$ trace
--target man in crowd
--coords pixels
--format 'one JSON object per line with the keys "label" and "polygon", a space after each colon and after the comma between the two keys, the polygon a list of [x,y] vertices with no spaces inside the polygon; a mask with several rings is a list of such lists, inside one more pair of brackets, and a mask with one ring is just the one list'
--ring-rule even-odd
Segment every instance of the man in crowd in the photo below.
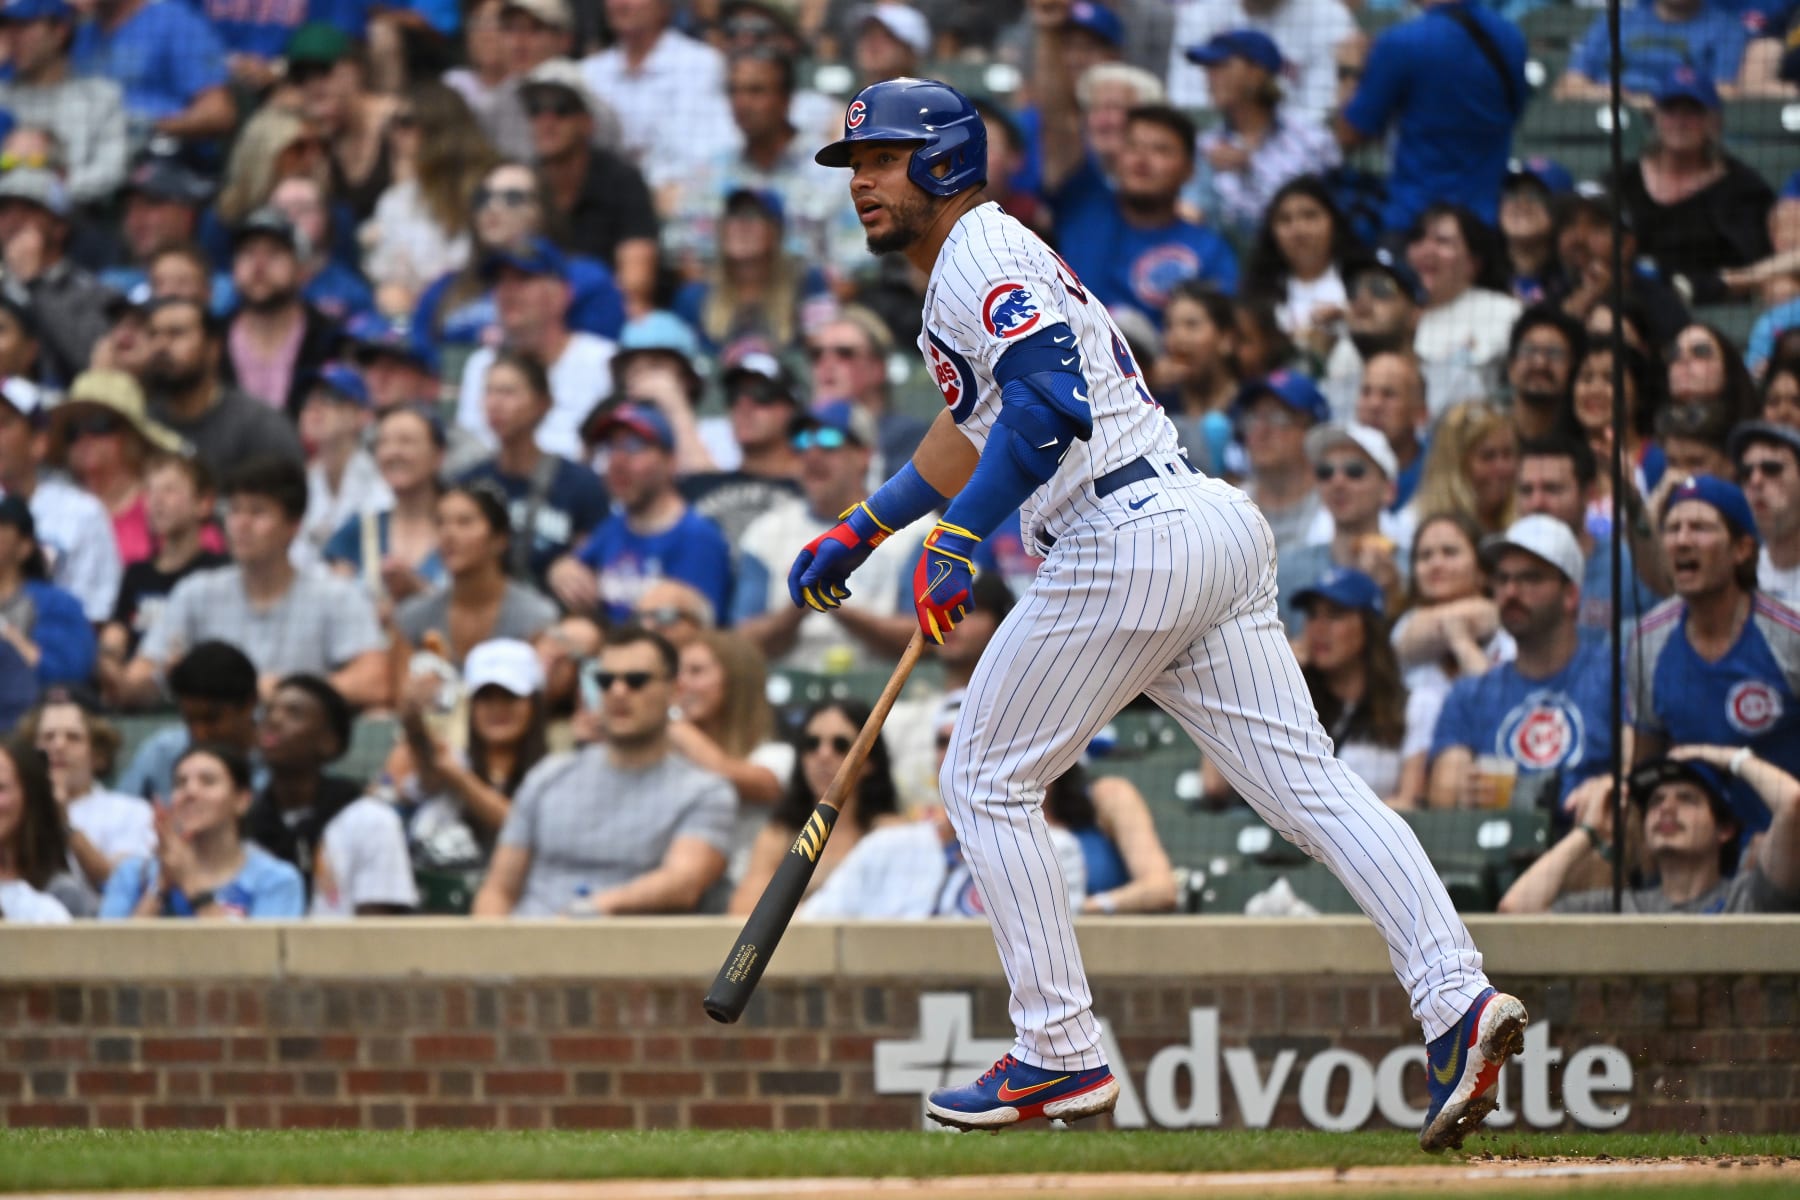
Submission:
{"label": "man in crowd", "polygon": [[1540,155],[1510,162],[1500,201],[1498,227],[1505,244],[1511,294],[1527,306],[1545,302],[1555,269],[1555,204],[1558,197],[1572,193],[1575,184],[1568,170],[1553,160]]}
{"label": "man in crowd", "polygon": [[701,515],[714,522],[733,546],[741,545],[744,532],[758,517],[798,495],[802,461],[791,440],[792,427],[803,410],[797,383],[774,356],[758,350],[742,357],[722,378],[732,435],[742,455],[737,469],[684,475],[678,480],[681,493]]}
{"label": "man in crowd", "polygon": [[68,189],[54,172],[41,166],[17,166],[0,176],[0,275],[8,292],[33,307],[47,374],[66,382],[88,366],[94,346],[106,331],[105,307],[110,294],[94,277],[67,258],[72,208]]}
{"label": "man in crowd", "polygon": [[1139,105],[1128,112],[1115,183],[1108,181],[1084,144],[1075,85],[1062,60],[1066,11],[1049,4],[1036,9],[1037,56],[1033,80],[1043,119],[1043,183],[1055,212],[1060,244],[1076,282],[1102,304],[1134,309],[1158,323],[1172,288],[1188,278],[1203,278],[1229,294],[1237,286],[1238,268],[1234,253],[1216,232],[1183,219],[1176,210],[1180,192],[1194,169],[1197,133],[1188,117],[1165,105]]}
{"label": "man in crowd", "polygon": [[1762,543],[1758,559],[1757,589],[1792,608],[1800,604],[1800,433],[1785,425],[1759,421],[1742,424],[1731,435],[1730,449]]}
{"label": "man in crowd", "polygon": [[729,782],[699,768],[670,748],[669,723],[678,660],[675,649],[658,634],[628,626],[610,633],[596,669],[588,668],[583,683],[583,709],[601,721],[605,739],[539,764],[516,794],[473,911],[478,916],[585,916],[694,912],[725,872],[737,805]]}
{"label": "man in crowd", "polygon": [[204,636],[222,638],[241,647],[257,668],[262,696],[271,695],[279,678],[296,672],[323,674],[352,705],[365,708],[387,702],[389,687],[386,644],[369,598],[356,583],[319,568],[295,569],[289,555],[306,508],[307,488],[303,466],[290,458],[261,458],[244,462],[227,475],[222,490],[227,507],[226,534],[233,565],[196,573],[178,584],[126,670],[123,689],[126,701],[144,706],[160,699],[162,675],[173,659]]}
{"label": "man in crowd", "polygon": [[[400,405],[436,409],[441,393],[433,346],[413,336],[407,319],[366,313],[351,320],[345,331],[351,347],[352,357],[369,391],[371,409],[377,415]],[[459,478],[490,457],[490,447],[460,423],[446,429],[444,478]],[[372,429],[364,447],[372,441]]]}
{"label": "man in crowd", "polygon": [[696,588],[679,580],[664,578],[653,583],[643,591],[634,607],[633,620],[663,636],[679,651],[695,641],[701,633],[716,627],[711,601]]}
{"label": "man in crowd", "polygon": [[1376,353],[1365,365],[1355,409],[1355,422],[1378,430],[1386,439],[1395,461],[1394,496],[1387,511],[1398,512],[1409,503],[1421,477],[1425,454],[1424,433],[1428,423],[1428,402],[1423,363],[1409,350]]}
{"label": "man in crowd", "polygon": [[[530,118],[521,99],[522,84],[542,64],[568,59],[574,47],[574,17],[567,0],[507,0],[500,11],[507,75],[486,106],[471,104],[495,148],[506,158],[528,162],[534,154]],[[606,106],[595,101],[596,143],[615,150],[622,138],[617,116]]]}
{"label": "man in crowd", "polygon": [[856,19],[850,55],[856,72],[858,89],[886,79],[919,76],[920,65],[932,52],[932,31],[928,18],[914,6],[893,0],[883,0],[861,9]]}
{"label": "man in crowd", "polygon": [[[1691,67],[1724,91],[1729,91],[1739,78],[1747,40],[1745,23],[1736,6],[1708,4],[1707,0],[1656,0],[1621,10],[1620,35],[1624,58],[1621,68],[1621,83],[1627,102],[1644,107],[1663,80],[1679,67]],[[1555,88],[1557,99],[1605,102],[1610,96],[1610,30],[1604,13],[1595,19],[1573,54]]]}
{"label": "man in crowd", "polygon": [[733,130],[724,96],[724,61],[718,51],[672,28],[672,0],[603,0],[607,24],[615,40],[609,48],[583,60],[581,67],[589,89],[618,114],[628,155],[645,174],[653,187],[677,178],[732,142]]}
{"label": "man in crowd", "polygon": [[1171,103],[1186,109],[1208,107],[1210,99],[1204,72],[1190,61],[1186,51],[1230,30],[1252,29],[1271,37],[1280,49],[1282,58],[1295,66],[1296,79],[1282,81],[1289,97],[1287,107],[1311,123],[1324,122],[1334,109],[1337,85],[1333,52],[1338,45],[1357,34],[1356,22],[1341,0],[1216,0],[1206,3],[1195,0],[1178,0],[1175,34],[1169,53],[1167,73]]}
{"label": "man in crowd", "polygon": [[1511,329],[1506,375],[1513,401],[1512,418],[1522,440],[1529,441],[1577,431],[1571,406],[1571,388],[1575,367],[1585,350],[1586,334],[1580,323],[1556,306],[1541,303],[1525,310]]}
{"label": "man in crowd", "polygon": [[815,401],[850,400],[875,419],[881,471],[891,471],[910,459],[925,435],[927,423],[916,417],[896,410],[892,402],[887,366],[895,347],[892,333],[878,315],[861,305],[848,305],[807,334],[807,352],[813,371],[813,393]]}
{"label": "man in crowd", "polygon": [[300,175],[281,180],[270,194],[268,207],[285,217],[294,230],[300,295],[309,308],[339,328],[358,315],[376,310],[375,294],[354,264],[333,256],[332,229],[329,194],[320,178]]}
{"label": "man in crowd", "polygon": [[1658,347],[1672,343],[1691,318],[1679,293],[1659,276],[1653,265],[1640,257],[1630,211],[1603,189],[1585,184],[1559,202],[1557,245],[1563,279],[1551,290],[1551,298],[1578,321],[1584,322],[1598,306],[1612,307],[1614,291],[1611,271],[1616,227],[1620,252],[1628,274],[1623,291],[1627,304],[1635,302],[1644,312],[1649,334]]}
{"label": "man in crowd", "polygon": [[1428,793],[1431,807],[1493,807],[1494,776],[1480,759],[1505,759],[1516,773],[1511,805],[1522,808],[1547,807],[1584,780],[1608,772],[1611,756],[1610,650],[1602,641],[1581,638],[1577,625],[1585,563],[1574,533],[1560,520],[1543,513],[1522,517],[1484,551],[1501,624],[1517,643],[1517,659],[1455,682],[1438,718],[1431,744]]}
{"label": "man in crowd", "polygon": [[121,294],[132,294],[139,286],[148,290],[148,270],[153,257],[165,250],[191,243],[195,238],[201,213],[213,190],[209,183],[173,156],[152,153],[139,157],[124,181],[125,210],[120,225],[122,245],[100,277],[104,285]]}
{"label": "man in crowd", "polygon": [[10,111],[18,124],[48,129],[63,150],[70,199],[80,205],[109,202],[125,175],[129,155],[125,113],[120,86],[108,79],[77,76],[71,69],[70,54],[79,14],[66,0],[11,0],[0,8],[0,39],[8,46],[12,76],[10,82],[0,84],[0,108]]}
{"label": "man in crowd", "polygon": [[[566,320],[571,296],[566,258],[549,240],[540,237],[517,249],[501,250],[491,255],[483,271],[493,283],[498,320],[505,344],[544,363],[551,387],[553,406],[538,427],[537,442],[544,451],[572,458],[581,453],[580,424],[597,400],[605,396],[608,369],[616,347],[610,340],[570,328]],[[495,348],[485,346],[467,359],[458,398],[457,424],[491,447],[494,439],[483,406],[488,370],[494,362]]]}
{"label": "man in crowd", "polygon": [[317,675],[300,673],[283,678],[269,698],[260,722],[258,741],[268,775],[245,817],[245,833],[265,850],[300,869],[311,897],[310,915],[334,917],[403,914],[418,904],[406,834],[397,811],[391,804],[363,795],[364,781],[329,774],[325,768],[349,750],[354,715],[350,705],[329,682]]}
{"label": "man in crowd", "polygon": [[221,379],[221,337],[202,303],[194,299],[168,298],[155,301],[148,307],[146,325],[151,354],[142,379],[153,417],[185,438],[215,477],[254,457],[273,454],[299,463],[305,458],[293,425],[283,414]]}
{"label": "man in crowd", "polygon": [[[1372,262],[1356,271],[1348,281],[1350,303],[1345,318],[1345,335],[1338,340],[1328,357],[1323,387],[1330,400],[1332,412],[1341,416],[1352,414],[1359,395],[1364,364],[1380,352],[1412,351],[1426,294],[1417,274],[1401,255],[1382,248]],[[1488,392],[1479,374],[1467,365],[1433,362],[1421,364],[1430,419],[1435,420],[1446,408],[1461,401],[1486,398]]]}
{"label": "man in crowd", "polygon": [[72,56],[76,73],[108,78],[120,85],[135,147],[155,133],[187,141],[202,141],[230,134],[239,114],[231,96],[223,47],[207,18],[192,6],[147,0],[94,0],[94,17],[77,30]]}
{"label": "man in crowd", "polygon": [[1408,550],[1402,543],[1406,531],[1388,509],[1396,489],[1397,463],[1384,435],[1367,425],[1331,422],[1311,428],[1304,439],[1304,451],[1312,468],[1322,511],[1299,545],[1278,559],[1278,592],[1282,599],[1282,615],[1291,630],[1299,627],[1291,600],[1336,566],[1353,568],[1373,578],[1391,603],[1397,600],[1404,588]]}
{"label": "man in crowd", "polygon": [[1250,473],[1243,485],[1272,527],[1278,560],[1300,550],[1322,510],[1305,446],[1307,431],[1331,417],[1325,399],[1308,378],[1295,372],[1279,371],[1266,378],[1245,383],[1233,404],[1231,413],[1244,445]]}
{"label": "man in crowd", "polygon": [[495,372],[482,400],[489,427],[498,447],[494,457],[470,470],[465,481],[491,480],[508,497],[511,528],[508,569],[513,578],[541,585],[552,564],[578,546],[608,516],[609,500],[605,489],[589,467],[540,449],[536,432],[551,409],[542,367],[533,360],[508,356],[515,370]]}
{"label": "man in crowd", "polygon": [[336,362],[326,364],[310,379],[300,411],[299,428],[310,454],[307,469],[309,499],[297,548],[308,561],[312,560],[346,521],[362,513],[392,506],[393,496],[380,475],[371,452],[363,446],[371,423],[371,401],[365,382],[355,368]]}
{"label": "man in crowd", "polygon": [[[1631,797],[1641,812],[1649,883],[1623,891],[1620,909],[1625,914],[1694,914],[1792,912],[1800,909],[1800,784],[1775,765],[1726,746],[1684,746],[1675,757],[1647,762],[1631,774]],[[1614,901],[1611,887],[1564,893],[1565,880],[1612,845],[1612,799],[1603,788],[1586,794],[1573,829],[1535,861],[1498,904],[1501,913],[1611,913]],[[1740,826],[1729,796],[1744,786],[1754,790],[1775,816],[1753,862],[1740,866]]]}
{"label": "man in crowd", "polygon": [[651,309],[657,263],[657,213],[643,175],[631,162],[594,143],[595,113],[600,107],[574,64],[558,60],[539,65],[526,79],[519,94],[530,121],[533,152],[553,207],[562,218],[563,242],[570,251],[599,261],[611,270],[631,316]]}
{"label": "man in crowd", "polygon": [[301,299],[301,262],[312,251],[281,211],[269,207],[253,212],[235,232],[232,277],[240,308],[226,326],[224,341],[235,378],[246,394],[297,419],[308,381],[335,351],[340,334],[334,325]]}
{"label": "man in crowd", "polygon": [[598,607],[609,621],[625,621],[642,592],[656,580],[670,576],[693,585],[708,597],[716,616],[726,611],[730,593],[731,549],[716,526],[694,512],[675,487],[675,438],[668,419],[657,407],[627,402],[608,413],[597,432],[608,453],[606,483],[618,507],[573,555],[565,555],[552,566],[547,577],[552,591],[572,612],[591,613]]}
{"label": "man in crowd", "polygon": [[49,450],[47,397],[43,390],[23,378],[0,379],[0,493],[27,501],[35,526],[35,539],[48,567],[50,581],[77,597],[88,620],[97,625],[109,618],[119,590],[121,568],[110,513],[98,499],[58,474],[44,473],[44,461]]}
{"label": "man in crowd", "polygon": [[257,710],[260,702],[256,669],[244,652],[229,642],[214,639],[199,642],[180,655],[167,674],[167,688],[181,720],[153,734],[141,745],[115,785],[119,792],[166,804],[173,792],[172,777],[175,764],[191,744],[219,742],[242,753],[253,762],[253,783],[259,790],[268,776],[257,755]]}
{"label": "man in crowd", "polygon": [[732,608],[732,624],[777,667],[810,671],[839,670],[891,661],[901,653],[918,624],[911,611],[910,586],[921,539],[915,536],[888,538],[858,570],[858,586],[845,604],[822,613],[790,601],[786,567],[796,545],[804,545],[828,529],[866,492],[874,431],[869,415],[844,400],[817,404],[797,426],[794,443],[800,454],[803,500],[787,502],[754,521],[742,536],[738,581]]}

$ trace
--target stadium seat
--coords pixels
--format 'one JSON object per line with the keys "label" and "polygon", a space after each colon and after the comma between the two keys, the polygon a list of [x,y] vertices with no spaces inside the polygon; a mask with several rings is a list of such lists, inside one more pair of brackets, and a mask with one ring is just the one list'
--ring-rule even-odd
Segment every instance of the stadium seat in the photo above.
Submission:
{"label": "stadium seat", "polygon": [[1208,876],[1200,888],[1201,912],[1207,914],[1242,914],[1252,898],[1285,878],[1297,897],[1323,914],[1353,914],[1360,911],[1354,900],[1332,874],[1323,866],[1310,862],[1304,865],[1280,868],[1259,866],[1247,866]]}
{"label": "stadium seat", "polygon": [[1723,111],[1724,134],[1728,143],[1735,145],[1751,144],[1766,149],[1779,146],[1792,154],[1796,138],[1800,136],[1800,100],[1772,99],[1734,99],[1726,102]]}
{"label": "stadium seat", "polygon": [[399,734],[399,723],[392,716],[361,716],[354,725],[350,746],[342,758],[327,767],[331,773],[366,782],[380,780],[387,759]]}
{"label": "stadium seat", "polygon": [[1528,46],[1534,49],[1541,47],[1548,49],[1561,48],[1567,50],[1580,41],[1595,20],[1604,16],[1604,10],[1566,5],[1549,5],[1535,10],[1522,16],[1517,23],[1527,39]]}
{"label": "stadium seat", "polygon": [[1546,848],[1550,819],[1548,813],[1531,811],[1426,810],[1403,813],[1459,909],[1470,911],[1492,911],[1508,886]]}

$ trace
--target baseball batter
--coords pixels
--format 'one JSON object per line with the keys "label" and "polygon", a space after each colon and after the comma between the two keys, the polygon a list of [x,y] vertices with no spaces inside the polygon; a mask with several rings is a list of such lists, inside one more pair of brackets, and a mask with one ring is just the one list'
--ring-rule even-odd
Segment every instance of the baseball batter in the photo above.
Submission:
{"label": "baseball batter", "polygon": [[1088,742],[1132,697],[1145,692],[1173,715],[1271,826],[1333,870],[1379,927],[1429,1043],[1430,1110],[1420,1141],[1428,1151],[1456,1145],[1492,1110],[1500,1065],[1521,1047],[1527,1015],[1521,1002],[1488,986],[1481,957],[1411,830],[1334,757],[1278,618],[1270,527],[1244,493],[1191,467],[1110,316],[1040,238],[984,198],[987,137],[979,114],[959,92],[934,80],[896,79],[866,87],[846,108],[842,138],[817,153],[820,164],[851,169],[850,193],[873,253],[900,252],[928,276],[920,349],[946,403],[911,463],[800,553],[788,578],[794,603],[829,610],[847,596],[850,573],[892,532],[947,505],[919,555],[912,587],[921,628],[936,641],[969,611],[976,544],[1018,506],[1024,535],[1047,555],[1032,586],[1001,626],[975,672],[940,777],[942,796],[990,917],[1010,985],[1015,1047],[978,1080],[932,1093],[929,1115],[958,1129],[995,1128],[1033,1117],[1076,1119],[1112,1110],[1119,1088],[1108,1066],[1042,805],[1045,786],[1072,766]]}

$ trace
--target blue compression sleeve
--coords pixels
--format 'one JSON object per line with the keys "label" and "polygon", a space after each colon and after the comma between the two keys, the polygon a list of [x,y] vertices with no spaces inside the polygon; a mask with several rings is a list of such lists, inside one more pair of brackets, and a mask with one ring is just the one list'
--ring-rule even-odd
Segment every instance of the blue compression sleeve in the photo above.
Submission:
{"label": "blue compression sleeve", "polygon": [[949,507],[943,520],[984,537],[1054,474],[1074,441],[1087,439],[1093,431],[1082,392],[1084,380],[1068,371],[1031,373],[1005,382],[1002,391],[1002,409],[971,478]]}
{"label": "blue compression sleeve", "polygon": [[898,530],[944,505],[947,499],[924,479],[910,460],[865,502],[876,521],[889,530]]}

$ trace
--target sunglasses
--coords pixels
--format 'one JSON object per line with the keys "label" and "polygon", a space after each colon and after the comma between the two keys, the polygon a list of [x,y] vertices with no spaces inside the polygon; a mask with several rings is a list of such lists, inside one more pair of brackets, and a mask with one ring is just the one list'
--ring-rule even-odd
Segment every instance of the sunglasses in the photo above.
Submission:
{"label": "sunglasses", "polygon": [[1786,473],[1787,467],[1785,463],[1779,460],[1759,460],[1743,462],[1738,471],[1739,482],[1746,482],[1759,475],[1770,480],[1782,478]]}
{"label": "sunglasses", "polygon": [[760,407],[792,406],[793,402],[790,396],[771,386],[744,386],[733,393],[731,399],[734,404],[739,401],[747,401]]}
{"label": "sunglasses", "polygon": [[1356,280],[1354,291],[1356,295],[1364,295],[1377,300],[1391,300],[1399,297],[1401,293],[1398,284],[1392,277],[1382,273],[1370,273]]}
{"label": "sunglasses", "polygon": [[699,623],[698,618],[693,614],[676,606],[658,606],[638,613],[639,618],[646,623],[660,627],[671,626],[684,621]]}
{"label": "sunglasses", "polygon": [[523,102],[528,116],[552,115],[559,117],[569,117],[586,114],[587,110],[578,98],[566,94],[552,93],[548,95],[537,95]]}
{"label": "sunglasses", "polygon": [[811,734],[806,734],[801,739],[800,745],[803,752],[812,754],[827,744],[836,753],[840,755],[848,754],[855,740],[847,735],[836,735],[826,738]]}
{"label": "sunglasses", "polygon": [[804,452],[815,447],[826,450],[833,450],[845,447],[850,441],[843,431],[833,428],[823,428],[814,430],[806,430],[794,436],[792,442],[795,449]]}
{"label": "sunglasses", "polygon": [[1314,468],[1315,479],[1319,482],[1328,482],[1339,474],[1352,481],[1363,480],[1370,470],[1367,464],[1356,461],[1339,463],[1319,463]]}
{"label": "sunglasses", "polygon": [[841,345],[812,345],[807,348],[808,359],[816,362],[826,358],[832,358],[842,361],[851,361],[861,356],[863,352],[860,347]]}
{"label": "sunglasses", "polygon": [[70,441],[77,441],[85,437],[103,437],[123,432],[127,424],[120,418],[109,414],[95,414],[72,421],[67,429]]}
{"label": "sunglasses", "polygon": [[476,189],[473,198],[474,207],[479,209],[495,203],[510,208],[523,208],[535,203],[536,197],[532,190],[521,188],[506,188],[492,189],[484,187]]}
{"label": "sunglasses", "polygon": [[597,689],[603,694],[611,689],[615,683],[624,683],[627,689],[634,692],[641,691],[651,683],[662,677],[652,672],[642,671],[615,672],[595,671],[593,677]]}

